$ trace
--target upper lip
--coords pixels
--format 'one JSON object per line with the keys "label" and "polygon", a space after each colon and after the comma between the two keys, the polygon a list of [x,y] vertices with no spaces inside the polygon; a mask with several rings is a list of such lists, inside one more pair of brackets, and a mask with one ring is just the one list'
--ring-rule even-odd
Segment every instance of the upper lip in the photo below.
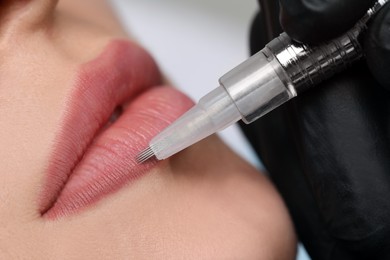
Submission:
{"label": "upper lip", "polygon": [[[168,95],[165,99],[149,101],[156,103],[163,103],[175,98],[178,92],[169,90],[152,90],[151,87],[160,84],[161,79],[159,71],[152,58],[138,46],[127,41],[117,40],[110,43],[102,53],[96,59],[81,66],[74,89],[69,98],[62,121],[61,130],[56,136],[55,145],[49,164],[40,202],[40,211],[42,215],[53,218],[68,214],[96,201],[102,196],[116,190],[125,183],[140,176],[141,172],[145,172],[155,163],[151,162],[139,166],[135,161],[135,154],[147,145],[148,140],[158,131],[167,125],[169,121],[188,108],[189,104],[182,95],[178,98],[185,101],[168,113],[168,119],[161,119],[161,122],[152,122],[158,126],[148,125],[148,120],[156,121],[156,118],[140,119],[141,115],[134,112],[131,104],[134,99],[134,106],[147,102],[148,94],[143,97],[142,93],[150,89],[149,100],[154,96]],[[111,126],[105,129],[110,117],[117,106],[126,106],[130,103],[130,108]],[[142,98],[146,101],[136,101]],[[153,94],[153,91],[162,92]]]}

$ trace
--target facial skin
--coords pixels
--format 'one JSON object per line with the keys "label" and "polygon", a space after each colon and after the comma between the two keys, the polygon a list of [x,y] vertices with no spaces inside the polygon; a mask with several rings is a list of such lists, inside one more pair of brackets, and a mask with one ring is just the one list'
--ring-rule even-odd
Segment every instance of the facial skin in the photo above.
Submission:
{"label": "facial skin", "polygon": [[104,2],[95,0],[66,0],[58,2],[51,0],[11,0],[1,2],[0,23],[0,159],[1,175],[0,194],[0,259],[212,259],[295,259],[295,236],[288,214],[278,194],[268,180],[227,148],[216,136],[211,137],[167,160],[153,165],[137,180],[126,183],[123,187],[88,206],[65,215],[49,218],[40,210],[42,193],[45,188],[49,166],[58,143],[70,97],[74,91],[74,79],[81,66],[97,58],[113,40],[127,37]]}

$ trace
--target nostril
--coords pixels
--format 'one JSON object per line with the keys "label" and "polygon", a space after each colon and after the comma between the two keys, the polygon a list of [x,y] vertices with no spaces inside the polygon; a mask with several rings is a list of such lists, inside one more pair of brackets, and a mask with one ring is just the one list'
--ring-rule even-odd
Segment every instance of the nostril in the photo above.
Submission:
{"label": "nostril", "polygon": [[51,19],[55,8],[59,0],[9,0],[7,1],[0,1],[0,13],[2,22],[2,26],[5,26],[4,22],[12,26],[11,27],[15,29],[26,28],[36,28],[39,24],[39,27],[43,26],[47,26],[46,22]]}

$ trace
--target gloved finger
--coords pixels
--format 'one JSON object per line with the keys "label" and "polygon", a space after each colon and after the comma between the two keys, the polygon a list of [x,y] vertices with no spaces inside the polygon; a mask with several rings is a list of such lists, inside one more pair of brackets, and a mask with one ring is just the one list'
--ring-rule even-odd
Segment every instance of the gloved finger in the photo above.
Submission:
{"label": "gloved finger", "polygon": [[[330,244],[333,249],[327,251],[320,247],[313,249],[313,251],[321,250],[323,254],[328,251],[328,257],[322,259],[390,259],[387,247],[380,241],[388,241],[390,226],[388,222],[390,215],[390,209],[388,202],[390,191],[389,174],[390,166],[388,162],[389,150],[389,137],[386,126],[389,122],[389,94],[375,82],[362,61],[343,73],[336,76],[319,86],[296,98],[287,118],[295,123],[290,131],[294,133],[299,149],[301,168],[310,184],[311,191],[315,199],[322,224],[332,239],[322,241],[326,244]],[[312,239],[317,239],[317,233],[311,233]],[[349,257],[342,255],[346,253]]]}
{"label": "gloved finger", "polygon": [[378,82],[388,90],[390,90],[390,23],[390,4],[387,4],[376,16],[370,25],[368,31],[366,35],[365,44],[365,50],[368,64],[372,73]]}
{"label": "gloved finger", "polygon": [[[280,25],[279,20],[279,12],[280,8],[279,1],[271,0],[272,1],[266,0],[258,0],[260,8],[260,13],[256,16],[258,20],[251,24],[258,28],[252,28],[251,37],[252,41],[255,38],[260,37],[264,40],[260,46],[264,46],[273,39],[283,31]],[[258,31],[253,31],[256,30]]]}
{"label": "gloved finger", "polygon": [[281,6],[280,21],[283,28],[289,36],[298,41],[310,44],[316,44],[333,38],[341,34],[349,29],[366,13],[369,8],[373,6],[376,0],[317,0],[313,1],[303,0],[280,0]]}

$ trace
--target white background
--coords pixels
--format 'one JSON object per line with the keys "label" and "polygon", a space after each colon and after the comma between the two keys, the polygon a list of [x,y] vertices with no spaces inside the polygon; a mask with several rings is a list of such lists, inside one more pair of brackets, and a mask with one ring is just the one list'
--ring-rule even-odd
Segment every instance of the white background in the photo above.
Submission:
{"label": "white background", "polygon": [[[250,25],[258,7],[257,0],[117,0],[112,0],[113,5],[125,27],[154,57],[173,85],[180,89],[196,101],[202,96],[217,86],[219,77],[246,59],[249,54],[249,33]],[[261,164],[237,125],[233,126],[220,133],[221,137],[238,153],[254,165],[259,168]],[[309,259],[301,249],[297,259],[302,260]]]}

